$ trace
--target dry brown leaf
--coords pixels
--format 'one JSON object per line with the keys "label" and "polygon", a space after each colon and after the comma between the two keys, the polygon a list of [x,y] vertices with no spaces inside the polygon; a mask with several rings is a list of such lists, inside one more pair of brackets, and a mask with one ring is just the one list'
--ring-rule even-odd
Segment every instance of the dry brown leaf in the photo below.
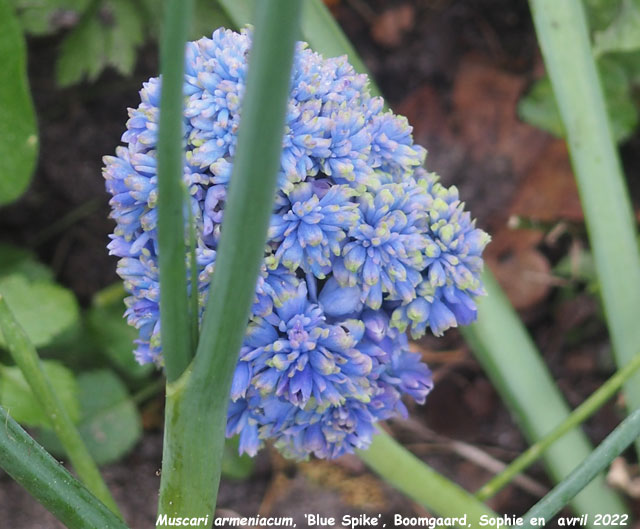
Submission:
{"label": "dry brown leaf", "polygon": [[475,158],[481,159],[487,156],[504,156],[510,159],[515,174],[523,174],[537,160],[547,138],[546,134],[519,121],[516,114],[517,103],[525,86],[524,78],[506,72],[489,63],[486,59],[476,54],[469,54],[460,64],[453,91],[454,113],[452,117],[454,127]]}
{"label": "dry brown leaf", "polygon": [[399,46],[402,42],[404,35],[414,27],[415,15],[415,8],[409,4],[403,4],[387,10],[374,19],[371,29],[371,33],[374,40],[379,44],[386,47],[391,48]]}
{"label": "dry brown leaf", "polygon": [[536,230],[512,230],[505,227],[494,235],[492,241],[485,254],[486,261],[515,308],[519,310],[530,308],[545,298],[554,282],[549,262],[543,254],[537,250],[536,245],[543,239],[543,233]]}
{"label": "dry brown leaf", "polygon": [[571,167],[568,152],[564,140],[550,140],[545,147],[519,187],[517,193],[509,211],[511,215],[515,215],[529,219],[546,222],[552,222],[562,219],[580,222],[584,219],[577,188]]}

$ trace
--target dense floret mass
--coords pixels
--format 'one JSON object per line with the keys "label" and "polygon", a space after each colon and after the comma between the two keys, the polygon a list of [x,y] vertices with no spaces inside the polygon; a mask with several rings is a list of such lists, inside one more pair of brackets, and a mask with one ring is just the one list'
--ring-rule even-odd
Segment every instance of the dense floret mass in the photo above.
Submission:
{"label": "dense floret mass", "polygon": [[[383,100],[369,95],[366,76],[357,74],[344,57],[325,59],[299,42],[295,53],[277,195],[252,314],[233,380],[226,434],[239,434],[241,450],[253,455],[270,438],[287,456],[332,458],[369,445],[376,421],[408,413],[401,399],[405,395],[422,404],[432,386],[431,373],[418,354],[410,352],[405,330],[417,339],[428,330],[440,336],[447,328],[471,322],[476,316],[475,298],[483,293],[480,275],[487,234],[476,228],[456,189],[443,187],[435,176],[422,168],[426,152],[413,141],[407,120],[383,109]],[[228,186],[231,179],[251,37],[248,29],[239,34],[223,29],[188,46],[185,81],[184,140],[186,151],[184,179],[197,232],[196,259],[200,308],[204,308],[215,263]],[[157,184],[156,157],[160,80],[154,77],[142,86],[140,106],[130,110],[122,147],[105,159],[104,175],[116,226],[109,248],[119,259],[118,270],[128,292],[126,318],[140,331],[135,354],[140,363],[155,362],[161,365],[156,219]]]}

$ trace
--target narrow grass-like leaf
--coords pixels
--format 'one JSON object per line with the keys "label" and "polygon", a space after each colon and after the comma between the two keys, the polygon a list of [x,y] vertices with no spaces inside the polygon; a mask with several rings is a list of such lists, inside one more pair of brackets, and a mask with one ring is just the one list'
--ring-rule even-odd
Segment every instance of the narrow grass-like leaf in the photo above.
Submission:
{"label": "narrow grass-like leaf", "polygon": [[480,518],[484,515],[490,518],[498,516],[492,510],[466,491],[431,468],[404,448],[385,432],[379,429],[378,435],[374,435],[372,445],[365,451],[358,451],[359,457],[373,470],[379,474],[390,484],[433,513],[441,517],[459,518],[466,515],[466,523],[461,522],[454,525],[458,527],[480,527]]}
{"label": "narrow grass-like leaf", "polygon": [[194,0],[169,0],[166,6],[161,55],[162,86],[158,138],[158,255],[160,274],[160,308],[162,348],[168,382],[176,380],[185,370],[193,356],[187,294],[187,279],[186,262],[183,174],[184,155],[183,138],[183,110],[184,98],[183,91],[185,47]]}
{"label": "narrow grass-like leaf", "polygon": [[115,513],[119,514],[118,508],[101,476],[84,443],[67,412],[55,393],[40,362],[37,352],[14,317],[4,298],[0,294],[0,329],[13,359],[22,372],[36,398],[45,411],[51,425],[62,444],[72,464],[78,475],[91,491]]}
{"label": "narrow grass-like leaf", "polygon": [[[613,141],[602,89],[590,45],[587,23],[582,1],[530,0],[535,27],[546,66],[565,127],[570,154],[580,196],[601,290],[601,294],[615,358],[620,368],[633,360],[640,342],[640,326],[637,321],[640,310],[640,253],[637,242],[634,218],[618,154]],[[640,374],[636,374],[624,387],[628,409],[632,410],[640,407]],[[635,445],[640,454],[640,439]]]}
{"label": "narrow grass-like leaf", "polygon": [[[523,527],[541,527],[534,520],[543,517],[547,522],[556,514],[591,481],[610,464],[612,460],[616,457],[635,440],[640,436],[640,408],[626,418],[573,472],[535,505],[525,514]],[[600,514],[621,514],[614,511]],[[623,526],[628,523],[619,523]],[[609,525],[605,521],[604,525]]]}
{"label": "narrow grass-like leaf", "polygon": [[70,529],[102,528],[107,529],[127,529],[125,523],[97,498],[81,483],[77,480],[57,461],[37,443],[12,419],[7,411],[0,407],[0,466],[17,482],[21,485],[48,510]]}
{"label": "narrow grass-like leaf", "polygon": [[610,399],[635,372],[640,366],[640,354],[637,354],[633,361],[617,372],[569,415],[566,420],[545,436],[522,453],[501,472],[476,492],[476,497],[483,501],[493,496],[533,463],[551,446],[564,435],[574,429],[600,409],[605,402]]}
{"label": "narrow grass-like leaf", "polygon": [[[526,330],[490,272],[486,271],[483,278],[488,295],[478,301],[479,318],[477,322],[461,330],[472,347],[476,356],[512,413],[528,441],[532,444],[543,438],[569,416],[569,409],[541,357]],[[548,448],[542,458],[551,477],[558,482],[568,475],[577,465],[589,455],[592,449],[585,435],[580,431],[574,430]],[[570,503],[577,512],[593,514],[608,512],[625,513],[625,507],[614,493],[606,487],[603,477],[599,476],[579,495]]]}
{"label": "narrow grass-like leaf", "polygon": [[246,328],[260,265],[264,257],[264,249],[282,148],[285,115],[300,5],[299,0],[261,0],[257,11],[237,147],[221,233],[220,243],[196,356],[188,370],[176,382],[168,384],[163,462],[159,509],[160,515],[201,517],[214,514],[223,453],[227,409],[232,376]]}

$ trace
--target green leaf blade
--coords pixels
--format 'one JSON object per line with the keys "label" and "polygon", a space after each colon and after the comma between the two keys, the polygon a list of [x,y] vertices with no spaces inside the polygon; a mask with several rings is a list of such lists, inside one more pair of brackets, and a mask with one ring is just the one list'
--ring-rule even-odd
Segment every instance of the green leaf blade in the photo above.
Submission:
{"label": "green leaf blade", "polygon": [[[107,464],[118,460],[129,452],[139,440],[142,434],[141,420],[138,411],[125,386],[115,374],[108,370],[99,370],[80,374],[77,379],[78,395],[81,404],[80,415],[77,426],[81,436],[94,460],[100,465]],[[51,430],[40,432],[39,441],[54,454],[63,456],[64,450]]]}
{"label": "green leaf blade", "polygon": [[97,13],[97,3],[93,8],[88,10],[78,24],[63,40],[56,64],[56,78],[59,85],[65,87],[79,82],[86,77],[90,81],[95,80],[107,64],[107,32],[105,27],[101,22]]}
{"label": "green leaf blade", "polygon": [[105,48],[107,64],[112,66],[123,75],[129,75],[134,70],[138,46],[144,42],[144,26],[142,17],[143,13],[131,0],[111,0],[108,4],[113,22],[106,31],[106,41]]}
{"label": "green leaf blade", "polygon": [[608,27],[595,33],[594,38],[594,52],[596,56],[613,51],[633,51],[640,48],[640,3],[636,0],[622,0],[620,7],[617,14]]}
{"label": "green leaf blade", "polygon": [[[24,425],[32,427],[52,427],[49,419],[31,390],[28,383],[18,367],[0,366],[0,405],[10,412],[14,419]],[[42,365],[55,393],[72,420],[77,421],[79,417],[78,387],[73,373],[58,361],[43,361]]]}
{"label": "green leaf blade", "polygon": [[0,422],[3,426],[0,430],[0,466],[62,522],[70,529],[104,528],[115,529],[128,529],[125,523],[99,500],[83,485],[26,433],[4,409],[0,406]]}
{"label": "green leaf blade", "polygon": [[[0,279],[0,293],[4,296],[11,307],[18,322],[25,330],[26,334],[35,347],[40,347],[48,345],[61,335],[79,322],[79,308],[76,300],[72,292],[52,282],[40,280],[30,281],[24,276],[17,274],[13,274]],[[0,337],[0,346],[5,345],[4,338]]]}
{"label": "green leaf blade", "polygon": [[[125,306],[123,301],[124,292],[121,283],[106,288],[95,295],[91,306],[87,312],[85,321],[88,332],[95,346],[125,378],[137,380],[149,376],[154,369],[153,363],[141,365],[136,361],[133,353],[134,343],[138,336],[138,331],[128,324],[124,316]],[[115,286],[118,292],[112,292]]]}
{"label": "green leaf blade", "polygon": [[22,275],[32,281],[38,280],[49,281],[53,281],[53,271],[48,267],[38,261],[33,253],[23,248],[17,247],[10,244],[0,242],[0,280],[5,276],[15,274]]}
{"label": "green leaf blade", "polygon": [[25,45],[20,25],[7,0],[0,0],[0,74],[0,205],[8,204],[22,195],[29,185],[36,163],[38,148],[38,140],[34,107],[32,102],[27,78]]}

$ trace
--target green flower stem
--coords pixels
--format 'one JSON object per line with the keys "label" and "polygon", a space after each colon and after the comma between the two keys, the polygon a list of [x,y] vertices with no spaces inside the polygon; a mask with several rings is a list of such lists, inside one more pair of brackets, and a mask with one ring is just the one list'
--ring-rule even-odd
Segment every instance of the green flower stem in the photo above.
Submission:
{"label": "green flower stem", "polygon": [[101,476],[99,471],[78,431],[54,391],[40,362],[37,352],[24,331],[16,320],[4,298],[0,294],[0,328],[12,358],[18,366],[37,400],[45,412],[53,429],[60,440],[75,470],[80,478],[93,493],[108,507],[115,513],[120,515],[118,508]]}
{"label": "green flower stem", "polygon": [[636,354],[633,361],[617,372],[605,383],[570,414],[564,422],[559,425],[543,438],[531,446],[507,466],[501,473],[497,475],[476,492],[475,497],[484,502],[493,496],[533,463],[551,446],[559,439],[578,426],[601,408],[604,403],[611,398],[636,371],[640,366],[640,354]]}
{"label": "green flower stem", "polygon": [[0,407],[0,465],[9,475],[32,495],[48,510],[70,529],[127,529],[125,523],[76,479],[42,447],[34,440],[12,419],[7,411]]}
{"label": "green flower stem", "polygon": [[225,436],[226,415],[232,376],[246,328],[264,249],[280,163],[286,109],[295,41],[298,34],[299,0],[261,0],[256,13],[255,29],[250,57],[246,92],[244,97],[237,149],[221,233],[221,240],[195,358],[188,370],[175,382],[168,384],[163,461],[159,513],[171,516],[204,516],[213,514],[215,508]]}
{"label": "green flower stem", "polygon": [[161,337],[167,380],[171,382],[177,379],[188,366],[193,356],[187,290],[184,203],[184,185],[182,180],[184,159],[183,136],[183,91],[185,46],[193,8],[193,0],[167,0],[166,5],[161,54],[162,83],[157,150],[158,162],[158,255],[160,275],[160,303]]}
{"label": "green flower stem", "polygon": [[[637,321],[640,310],[640,255],[636,238],[635,223],[622,169],[612,135],[600,82],[592,53],[583,3],[579,0],[530,0],[535,27],[546,66],[567,134],[567,140],[594,258],[614,354],[619,368],[632,361],[640,343],[640,326]],[[624,390],[628,408],[632,410],[640,407],[640,373],[626,383]],[[640,454],[640,439],[635,447]]]}
{"label": "green flower stem", "polygon": [[497,516],[493,511],[469,493],[431,468],[403,447],[384,431],[380,430],[378,435],[374,435],[372,443],[366,451],[358,451],[359,457],[373,470],[380,475],[390,484],[424,507],[441,517],[460,517],[466,514],[469,527],[478,527],[482,515],[486,515],[491,518]]}
{"label": "green flower stem", "polygon": [[[640,409],[635,411],[624,420],[569,476],[558,485],[527,512],[524,517],[525,522],[523,527],[540,527],[540,525],[530,522],[535,518],[544,518],[547,522],[555,515],[578,493],[592,480],[611,463],[611,461],[640,436]],[[607,514],[620,514],[614,511]]]}
{"label": "green flower stem", "polygon": [[[478,300],[479,317],[477,322],[461,330],[487,374],[514,416],[525,436],[532,444],[542,439],[559,424],[563,423],[569,415],[569,408],[553,380],[544,362],[523,325],[492,274],[486,270],[483,279],[488,295]],[[558,440],[543,453],[542,457],[549,474],[556,482],[560,482],[583,460],[591,453],[592,447],[582,431],[574,430]],[[599,476],[573,500],[571,505],[577,512],[593,514],[608,512],[625,512],[624,506],[615,493],[606,487],[603,477]]]}

